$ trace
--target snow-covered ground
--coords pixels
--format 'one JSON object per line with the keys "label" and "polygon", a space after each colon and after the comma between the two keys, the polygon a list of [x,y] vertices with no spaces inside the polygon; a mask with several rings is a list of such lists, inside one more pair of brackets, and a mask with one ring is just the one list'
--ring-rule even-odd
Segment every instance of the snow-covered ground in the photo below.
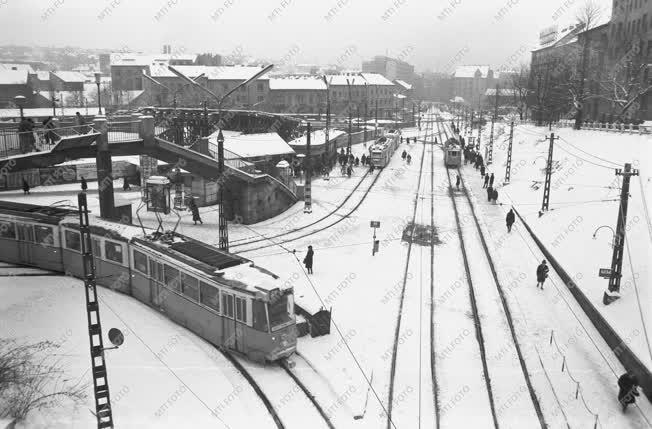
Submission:
{"label": "snow-covered ground", "polygon": [[[434,307],[435,367],[441,427],[492,427],[492,420],[455,221],[440,149],[420,144],[402,144],[387,167],[364,180],[342,209],[307,232],[341,218],[357,204],[375,178],[375,184],[357,210],[333,227],[282,245],[273,244],[301,233],[258,242],[272,246],[241,253],[293,285],[297,301],[311,308],[332,307],[333,324],[330,336],[300,338],[294,373],[307,385],[337,428],[385,428],[394,335],[398,318],[402,316],[393,399],[393,421],[397,428],[432,427],[435,416],[430,361],[430,313]],[[504,207],[485,204],[477,171],[465,166],[462,174],[473,200],[510,308],[527,368],[549,427],[593,427],[595,418],[582,403],[599,415],[600,427],[646,427],[644,416],[652,416],[650,404],[642,398],[639,408],[622,415],[616,401],[615,375],[624,370],[555,274],[542,292],[532,285],[537,260],[543,259],[522,227],[508,235],[504,229]],[[228,361],[213,347],[136,300],[100,287],[102,319],[105,329],[116,325],[126,333],[125,345],[107,355],[116,424],[122,427],[223,427],[208,409],[215,410],[228,427],[275,427],[260,399]],[[63,341],[62,354],[70,377],[83,377],[89,360],[82,283],[72,278],[49,277],[0,277],[0,316],[10,322],[0,326],[0,336],[16,336],[27,340],[51,339]],[[472,279],[478,291],[480,318],[484,330],[488,362],[500,427],[532,427],[536,422],[528,392],[523,390],[522,371],[514,359],[515,351],[495,291],[477,243],[477,230],[471,221],[462,219],[464,240],[469,249]],[[304,214],[302,202],[273,219],[254,225],[229,225],[230,243],[282,233],[312,222],[334,209],[361,180],[365,170],[360,166],[349,180],[334,172],[328,182],[317,177],[313,182],[313,214]],[[547,149],[544,143],[534,143],[526,133],[542,130],[524,126],[515,139],[512,184],[500,190],[503,203],[508,197],[532,208],[520,210],[542,235],[549,222],[562,214],[575,211],[569,203],[545,214],[539,221],[535,217],[541,192],[529,190],[530,178],[541,179],[539,153]],[[281,370],[249,367],[289,428],[324,426],[305,397]],[[581,222],[552,250],[570,272],[578,272],[577,248],[606,247],[605,231],[592,241],[593,212],[586,212]],[[430,306],[430,248],[413,245],[406,274],[407,244],[400,239],[414,212],[417,193],[416,223],[429,224],[431,203],[434,199],[434,221],[441,243],[435,246],[432,299]],[[88,427],[94,420],[88,409],[63,408],[31,417],[26,427]],[[78,184],[35,188],[27,198],[20,192],[0,192],[0,199],[46,204],[68,199],[73,205]],[[193,225],[189,213],[183,213],[178,231],[206,242],[217,243],[217,208],[200,208],[204,225]],[[555,207],[569,183],[593,183],[580,181],[585,167],[552,191],[551,207]],[[314,246],[314,275],[306,276],[301,261],[308,245]],[[373,257],[371,220],[380,221],[380,251]],[[139,192],[116,190],[116,197],[138,203]],[[631,234],[632,240],[647,240],[644,217],[641,213],[638,233]],[[96,184],[90,183],[89,207],[97,213]],[[606,309],[613,311],[633,299],[623,286],[623,298]],[[587,227],[589,244],[570,246],[581,234],[581,227]],[[575,399],[577,385],[570,380],[568,370],[580,382],[581,398]],[[399,315],[399,297],[406,278],[403,313]],[[399,157],[404,148],[413,156],[409,166]],[[154,218],[142,213],[145,224],[154,227]],[[497,147],[494,166],[502,165],[501,152]],[[609,248],[599,259],[609,265]],[[602,223],[615,223],[615,210]],[[423,154],[424,166],[420,185],[418,176]],[[588,270],[579,286],[587,289]],[[552,331],[559,349],[549,344]],[[361,155],[364,146],[356,145],[353,152]],[[417,135],[417,130],[404,130],[404,135]],[[612,191],[605,199],[617,197],[617,191]],[[242,251],[260,246],[239,246]],[[582,201],[598,197],[581,195]],[[644,288],[646,276],[637,281]],[[629,213],[637,211],[633,200]]]}

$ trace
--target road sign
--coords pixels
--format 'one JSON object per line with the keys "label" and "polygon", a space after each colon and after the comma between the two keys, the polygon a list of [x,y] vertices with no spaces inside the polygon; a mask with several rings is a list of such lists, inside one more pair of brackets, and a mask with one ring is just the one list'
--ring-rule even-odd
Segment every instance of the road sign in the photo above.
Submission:
{"label": "road sign", "polygon": [[599,271],[599,277],[607,278],[611,278],[613,274],[612,270],[609,268],[600,268]]}
{"label": "road sign", "polygon": [[380,222],[378,221],[371,221],[370,223],[370,227],[373,228],[379,228],[380,226]]}

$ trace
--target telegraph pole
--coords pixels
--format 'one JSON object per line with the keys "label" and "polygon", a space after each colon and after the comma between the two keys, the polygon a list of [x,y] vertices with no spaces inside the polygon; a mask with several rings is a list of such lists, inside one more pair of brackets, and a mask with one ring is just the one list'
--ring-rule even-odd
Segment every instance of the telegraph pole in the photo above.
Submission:
{"label": "telegraph pole", "polygon": [[224,138],[220,127],[217,138],[218,146],[218,165],[219,187],[219,214],[218,223],[219,241],[218,245],[219,249],[228,252],[229,248],[228,233],[228,224],[226,218],[224,199],[224,189],[226,185],[224,150]]}
{"label": "telegraph pole", "polygon": [[541,216],[545,210],[546,212],[549,208],[550,188],[551,184],[552,164],[553,150],[554,144],[554,140],[560,138],[553,135],[555,134],[551,132],[548,156],[546,167],[546,171],[544,189],[542,204],[540,214]]}
{"label": "telegraph pole", "polygon": [[625,163],[624,170],[616,169],[616,176],[623,176],[623,181],[621,191],[620,202],[617,223],[616,234],[614,238],[614,242],[611,267],[611,271],[609,279],[608,289],[603,296],[603,304],[607,305],[619,298],[620,285],[622,274],[622,268],[626,228],[626,222],[628,206],[630,178],[639,175],[639,171],[635,169],[633,171],[630,163]]}
{"label": "telegraph pole", "polygon": [[498,101],[499,87],[497,83],[495,90],[495,99],[494,114],[492,118],[491,128],[490,133],[490,140],[488,148],[487,162],[486,163],[487,165],[492,164],[493,152],[494,127],[495,122],[497,118],[498,106]]}
{"label": "telegraph pole", "polygon": [[510,130],[508,150],[506,168],[504,184],[506,184],[510,183],[511,177],[512,150],[514,122],[512,121],[510,125]]}
{"label": "telegraph pole", "polygon": [[479,114],[478,133],[478,138],[476,143],[476,147],[479,152],[481,146],[481,142],[482,122],[482,115],[483,113],[481,109]]}
{"label": "telegraph pole", "polygon": [[305,169],[306,178],[305,176],[304,199],[304,213],[312,213],[311,202],[311,173],[312,175],[311,166],[310,152],[311,146],[311,125],[308,121],[307,128],[306,153],[305,164],[306,162]]}

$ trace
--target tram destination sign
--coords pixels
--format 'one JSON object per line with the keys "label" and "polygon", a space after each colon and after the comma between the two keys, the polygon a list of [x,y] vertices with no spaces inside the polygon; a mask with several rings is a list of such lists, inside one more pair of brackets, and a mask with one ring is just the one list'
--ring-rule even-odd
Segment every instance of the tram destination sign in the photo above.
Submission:
{"label": "tram destination sign", "polygon": [[373,228],[380,228],[380,222],[378,221],[370,221],[370,227]]}
{"label": "tram destination sign", "polygon": [[599,277],[606,278],[611,278],[613,274],[612,270],[609,268],[600,268],[599,271]]}

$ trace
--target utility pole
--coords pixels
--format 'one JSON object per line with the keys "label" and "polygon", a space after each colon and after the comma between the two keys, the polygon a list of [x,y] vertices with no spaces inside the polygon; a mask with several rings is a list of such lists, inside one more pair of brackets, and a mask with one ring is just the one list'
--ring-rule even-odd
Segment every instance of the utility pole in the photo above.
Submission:
{"label": "utility pole", "polygon": [[305,176],[304,199],[304,213],[312,213],[311,202],[311,157],[310,159],[311,153],[310,154],[311,144],[311,125],[308,121],[307,128],[306,153],[305,164],[305,170],[306,178]]}
{"label": "utility pole", "polygon": [[510,132],[507,159],[505,177],[504,184],[506,184],[510,183],[511,177],[512,150],[514,122],[512,121],[510,125]]}
{"label": "utility pole", "polygon": [[553,135],[555,134],[551,132],[548,156],[546,167],[546,171],[542,204],[540,214],[541,216],[545,210],[546,212],[549,208],[550,191],[551,181],[553,154],[554,140],[560,138]]}
{"label": "utility pole", "polygon": [[366,81],[365,84],[365,94],[364,115],[364,123],[363,140],[366,145],[367,137],[367,130],[368,110],[368,85]]}
{"label": "utility pole", "polygon": [[352,136],[352,107],[351,90],[351,86],[354,82],[354,77],[350,82],[347,77],[348,97],[348,107],[349,115],[348,134],[347,151],[347,155],[351,154]]}
{"label": "utility pole", "polygon": [[633,171],[630,163],[626,163],[623,170],[617,168],[615,174],[623,177],[617,223],[616,234],[614,238],[614,242],[611,267],[611,273],[609,279],[608,289],[603,296],[603,304],[607,305],[619,298],[621,277],[622,277],[622,268],[624,249],[628,205],[630,181],[631,176],[639,176],[639,171],[635,169]]}
{"label": "utility pole", "polygon": [[495,103],[494,114],[492,118],[491,128],[490,133],[490,140],[488,150],[487,160],[486,164],[488,165],[492,164],[493,152],[494,127],[495,122],[497,118],[498,106],[498,100],[499,88],[498,83],[495,88]]}
{"label": "utility pole", "polygon": [[377,138],[378,134],[378,99],[376,96],[375,103],[375,127],[374,140]]}
{"label": "utility pole", "polygon": [[95,268],[93,259],[86,193],[78,193],[78,199],[81,247],[83,266],[87,318],[90,346],[90,350],[95,401],[95,413],[98,428],[114,428],[111,407],[106,363],[104,353],[105,349],[103,345],[102,332],[96,286]]}
{"label": "utility pole", "polygon": [[218,245],[219,249],[228,252],[229,248],[228,233],[228,224],[226,218],[224,199],[224,189],[226,185],[226,180],[224,164],[225,164],[224,155],[224,139],[221,128],[222,126],[220,123],[220,128],[217,139],[218,145],[218,165],[219,187],[219,214],[218,223],[219,241]]}
{"label": "utility pole", "polygon": [[479,115],[478,132],[478,136],[476,144],[476,148],[479,152],[480,149],[481,143],[482,121],[482,117],[483,113],[481,109]]}

